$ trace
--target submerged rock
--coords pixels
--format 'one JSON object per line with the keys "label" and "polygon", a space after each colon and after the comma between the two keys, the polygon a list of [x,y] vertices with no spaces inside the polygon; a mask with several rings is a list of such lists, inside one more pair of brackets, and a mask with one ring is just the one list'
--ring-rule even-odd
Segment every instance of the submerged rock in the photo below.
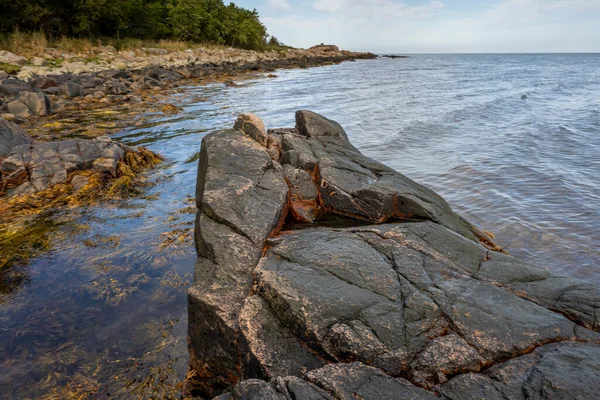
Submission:
{"label": "submerged rock", "polygon": [[[233,390],[220,399],[355,399],[434,399],[438,391],[450,398],[528,398],[524,393],[548,393],[566,398],[591,399],[596,383],[591,382],[600,362],[599,287],[575,279],[557,277],[502,253],[487,235],[455,213],[439,195],[386,166],[362,155],[350,142],[341,125],[312,112],[299,111],[296,128],[265,131],[263,123],[255,116],[241,115],[233,129],[210,134],[203,140],[198,172],[196,238],[198,257],[194,282],[189,291],[189,324],[190,368],[198,373],[200,383],[190,391],[209,397]],[[564,376],[591,389],[568,390]],[[585,355],[593,357],[580,372],[576,366]],[[496,369],[515,374],[506,383]]]}

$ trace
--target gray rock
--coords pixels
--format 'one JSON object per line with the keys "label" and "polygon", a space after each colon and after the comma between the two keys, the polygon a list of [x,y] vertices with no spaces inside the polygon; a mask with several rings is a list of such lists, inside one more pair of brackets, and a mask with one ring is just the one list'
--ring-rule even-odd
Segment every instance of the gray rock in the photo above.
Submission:
{"label": "gray rock", "polygon": [[59,85],[59,90],[58,94],[65,97],[69,98],[73,98],[82,96],[83,92],[82,91],[82,87],[78,84],[74,82],[70,81],[67,81]]}
{"label": "gray rock", "polygon": [[241,114],[238,118],[235,123],[234,128],[242,131],[264,146],[266,147],[268,138],[264,123],[260,118],[253,114]]}
{"label": "gray rock", "polygon": [[[6,121],[0,123],[0,132],[4,143],[15,143],[20,145],[12,145],[7,157],[0,161],[0,183],[4,189],[14,189],[7,194],[12,195],[36,192],[46,190],[54,185],[67,182],[70,173],[80,170],[95,169],[112,176],[116,176],[116,169],[118,162],[124,158],[126,151],[133,150],[113,141],[107,137],[100,137],[94,140],[72,139],[55,142],[31,142],[16,129],[10,126],[5,128]],[[77,175],[72,178],[71,183],[75,190],[79,190],[87,184],[89,178]],[[6,146],[0,144],[0,150]]]}
{"label": "gray rock", "polygon": [[31,111],[27,105],[21,101],[19,100],[15,100],[10,102],[9,102],[7,106],[9,112],[17,117],[22,118],[27,118],[31,116],[32,115]]}
{"label": "gray rock", "polygon": [[[202,389],[205,394],[215,394],[239,380],[241,370],[249,370],[254,363],[251,357],[241,356],[244,344],[239,341],[239,326],[238,317],[251,284],[250,276],[258,261],[267,237],[273,234],[283,223],[288,189],[284,179],[282,167],[272,160],[264,147],[241,131],[227,130],[208,135],[203,139],[199,166],[196,198],[198,210],[196,225],[196,247],[200,257],[195,272],[195,284],[189,289],[189,334],[190,346],[195,355],[191,367],[203,372],[206,384]],[[247,378],[260,377],[261,369],[248,372]],[[207,338],[212,338],[212,346],[205,346]]]}
{"label": "gray rock", "polygon": [[[448,398],[527,398],[563,396],[561,370],[572,381],[589,382],[598,362],[597,287],[587,283],[559,278],[501,253],[477,229],[452,211],[440,196],[353,149],[340,125],[311,112],[298,113],[297,129],[268,131],[266,141],[258,140],[241,130],[225,130],[208,135],[203,141],[198,170],[196,236],[198,257],[193,284],[189,291],[189,342],[192,368],[199,372],[202,383],[195,393],[211,396],[233,389],[229,398],[253,398],[430,399],[437,398],[431,390],[443,389]],[[507,376],[511,370],[516,377],[527,377],[518,384],[500,385],[497,376]],[[580,351],[592,358],[583,373],[575,370]],[[591,391],[572,392],[587,400]],[[299,389],[292,395],[291,382]]]}
{"label": "gray rock", "polygon": [[128,93],[131,91],[124,84],[118,81],[114,80],[105,83],[104,88],[104,92],[108,95],[123,95]]}
{"label": "gray rock", "polygon": [[337,399],[350,400],[356,399],[391,400],[401,399],[422,400],[434,400],[439,399],[434,394],[413,385],[405,379],[391,377],[372,367],[359,363],[349,364],[332,364],[318,370],[312,371],[307,374],[307,380],[332,393]]}
{"label": "gray rock", "polygon": [[27,59],[26,58],[7,51],[1,50],[0,51],[0,63],[3,63],[23,66],[27,63]]}
{"label": "gray rock", "polygon": [[26,82],[22,81],[18,79],[5,79],[0,82],[0,95],[11,96],[15,96],[24,91],[32,91],[31,85]]}
{"label": "gray rock", "polygon": [[72,177],[71,184],[72,186],[74,191],[79,191],[89,183],[89,177],[81,175],[76,175]]}
{"label": "gray rock", "polygon": [[29,108],[31,114],[35,116],[43,116],[47,115],[51,113],[51,108],[50,101],[47,96],[42,93],[38,92],[24,92],[19,95],[19,100]]}
{"label": "gray rock", "polygon": [[454,378],[440,388],[440,392],[446,397],[452,400],[485,399],[566,399],[589,400],[596,399],[600,389],[600,345],[571,342],[564,342],[540,347],[531,355],[526,355],[492,367],[484,374],[470,374],[460,375]]}
{"label": "gray rock", "polygon": [[27,145],[31,143],[31,138],[22,128],[17,125],[2,118],[0,118],[0,160],[10,154],[14,147],[22,145]]}

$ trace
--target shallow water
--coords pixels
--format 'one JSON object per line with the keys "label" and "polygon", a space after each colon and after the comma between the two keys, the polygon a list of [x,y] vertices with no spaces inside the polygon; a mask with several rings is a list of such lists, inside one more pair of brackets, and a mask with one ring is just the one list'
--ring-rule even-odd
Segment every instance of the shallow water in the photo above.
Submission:
{"label": "shallow water", "polygon": [[[0,398],[24,398],[92,391],[99,397],[147,397],[152,388],[176,392],[177,386],[162,387],[184,377],[187,364],[186,331],[186,288],[193,272],[194,254],[191,237],[196,169],[195,157],[204,134],[231,125],[239,112],[253,112],[263,117],[268,127],[292,127],[296,109],[310,109],[341,122],[359,150],[441,193],[462,215],[496,235],[497,241],[515,255],[558,273],[600,283],[600,233],[595,229],[600,219],[600,55],[420,55],[405,59],[380,59],[305,70],[278,71],[278,78],[244,81],[237,88],[220,85],[187,88],[169,100],[185,110],[177,116],[145,115],[147,124],[119,132],[115,137],[129,144],[142,144],[168,158],[163,167],[148,174],[151,184],[140,197],[55,215],[52,236],[55,248],[0,279]],[[150,375],[155,381],[143,381]]]}

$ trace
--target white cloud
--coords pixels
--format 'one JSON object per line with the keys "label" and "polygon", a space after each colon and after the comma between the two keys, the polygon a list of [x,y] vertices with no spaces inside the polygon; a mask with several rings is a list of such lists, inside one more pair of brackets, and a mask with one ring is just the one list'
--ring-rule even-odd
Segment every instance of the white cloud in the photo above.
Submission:
{"label": "white cloud", "polygon": [[267,5],[271,8],[278,10],[288,11],[292,9],[292,8],[288,0],[267,0]]}
{"label": "white cloud", "polygon": [[409,6],[400,0],[306,0],[312,7],[312,12],[304,15],[272,16],[263,20],[271,32],[285,43],[300,47],[308,47],[321,42],[336,44],[343,48],[383,53],[388,52],[410,53],[429,52],[567,52],[600,51],[600,0],[495,0],[485,5],[458,8],[453,2],[428,1],[417,6]]}
{"label": "white cloud", "polygon": [[408,6],[399,1],[391,0],[317,0],[313,2],[313,8],[320,11],[335,13],[341,17],[349,17],[355,19],[377,22],[384,20],[400,19],[421,18],[428,16],[445,5],[439,1],[432,1],[421,6]]}

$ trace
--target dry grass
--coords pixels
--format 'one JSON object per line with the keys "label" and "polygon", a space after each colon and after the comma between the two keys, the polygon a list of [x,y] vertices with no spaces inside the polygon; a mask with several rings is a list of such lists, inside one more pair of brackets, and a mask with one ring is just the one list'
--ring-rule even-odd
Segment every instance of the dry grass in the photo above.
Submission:
{"label": "dry grass", "polygon": [[4,49],[27,58],[42,55],[48,46],[48,42],[45,35],[41,32],[29,33],[23,33],[17,30],[7,37],[2,38],[0,41],[0,48]]}
{"label": "dry grass", "polygon": [[24,33],[17,30],[13,33],[4,37],[0,37],[0,48],[28,58],[45,55],[46,48],[56,48],[66,52],[80,54],[93,54],[99,46],[114,46],[117,50],[130,51],[140,50],[143,48],[157,48],[164,49],[170,52],[181,51],[200,47],[210,49],[226,49],[227,46],[208,43],[198,43],[185,41],[171,40],[145,40],[129,38],[119,40],[108,38],[102,38],[94,39],[63,37],[53,40],[49,40],[42,32]]}

